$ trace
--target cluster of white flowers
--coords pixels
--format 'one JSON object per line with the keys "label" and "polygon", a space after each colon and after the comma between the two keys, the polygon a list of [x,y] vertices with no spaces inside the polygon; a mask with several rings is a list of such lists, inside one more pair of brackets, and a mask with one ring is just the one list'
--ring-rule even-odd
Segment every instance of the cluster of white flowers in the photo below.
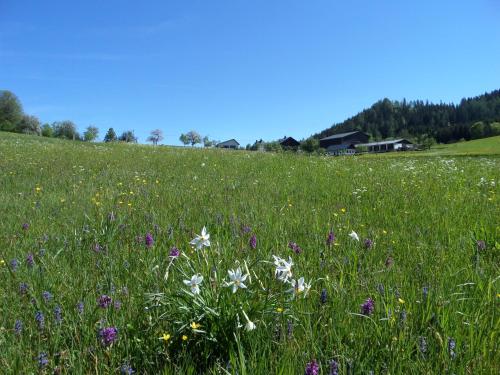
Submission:
{"label": "cluster of white flowers", "polygon": [[305,297],[308,293],[311,287],[310,283],[306,283],[304,277],[299,278],[298,280],[292,279],[292,272],[293,260],[289,256],[288,261],[284,259],[277,256],[273,255],[275,268],[275,275],[278,280],[291,285],[291,289],[287,290],[288,293],[292,293],[293,297],[297,297],[302,294]]}

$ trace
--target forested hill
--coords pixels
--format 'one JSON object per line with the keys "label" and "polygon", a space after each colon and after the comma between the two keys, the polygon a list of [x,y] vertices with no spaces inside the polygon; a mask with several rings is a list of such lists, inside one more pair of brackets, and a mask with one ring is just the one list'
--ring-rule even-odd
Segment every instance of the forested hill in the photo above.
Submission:
{"label": "forested hill", "polygon": [[446,143],[464,139],[481,138],[500,134],[500,89],[472,98],[462,99],[460,104],[436,104],[420,101],[392,101],[387,98],[377,102],[371,107],[362,111],[356,115],[317,134],[313,135],[313,138],[322,138],[334,134],[356,130],[361,130],[371,135],[375,140],[393,137],[421,137],[425,135],[435,138],[439,142]]}

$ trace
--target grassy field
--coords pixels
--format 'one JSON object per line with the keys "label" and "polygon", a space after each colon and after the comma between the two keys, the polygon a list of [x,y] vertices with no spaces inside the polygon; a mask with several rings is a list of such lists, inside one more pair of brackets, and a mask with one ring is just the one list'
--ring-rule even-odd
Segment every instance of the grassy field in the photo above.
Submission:
{"label": "grassy field", "polygon": [[[500,207],[499,202],[500,158],[492,156],[443,156],[420,153],[418,157],[329,157],[107,144],[87,144],[0,133],[0,285],[0,367],[3,374],[53,373],[64,374],[96,373],[193,374],[401,374],[498,374],[500,370],[499,340],[500,268]],[[483,140],[485,149],[470,151],[471,143],[447,147],[460,153],[480,154],[498,143],[498,139]],[[210,235],[210,244],[199,236],[204,226]],[[239,269],[246,278],[228,274]]]}

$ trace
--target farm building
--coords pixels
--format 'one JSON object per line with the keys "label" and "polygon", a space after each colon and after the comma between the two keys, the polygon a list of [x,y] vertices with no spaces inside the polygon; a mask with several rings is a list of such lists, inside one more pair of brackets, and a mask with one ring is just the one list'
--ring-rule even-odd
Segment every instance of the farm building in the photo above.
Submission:
{"label": "farm building", "polygon": [[292,137],[286,137],[285,135],[285,137],[279,140],[280,145],[285,148],[292,147],[298,147],[300,144],[300,142],[299,142]]}
{"label": "farm building", "polygon": [[216,146],[217,148],[236,149],[238,148],[240,144],[234,139],[231,139],[226,141],[218,143]]}
{"label": "farm building", "polygon": [[402,151],[414,149],[414,144],[406,139],[396,139],[394,140],[387,140],[378,142],[364,143],[354,145],[358,149],[366,148],[368,152],[381,152],[398,151]]}
{"label": "farm building", "polygon": [[355,131],[351,132],[343,133],[333,135],[325,138],[320,139],[320,147],[326,149],[328,153],[335,155],[354,154],[355,150],[354,145],[362,143],[365,143],[369,141],[369,135],[363,132],[359,131]]}

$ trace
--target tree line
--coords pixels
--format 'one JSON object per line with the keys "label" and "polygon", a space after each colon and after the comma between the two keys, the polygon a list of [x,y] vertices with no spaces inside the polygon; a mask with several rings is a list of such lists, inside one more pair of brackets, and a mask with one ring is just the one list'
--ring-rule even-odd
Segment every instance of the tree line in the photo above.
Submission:
{"label": "tree line", "polygon": [[441,143],[446,143],[487,137],[496,135],[500,135],[500,89],[471,98],[464,98],[458,105],[441,103],[435,104],[419,100],[415,101],[392,101],[386,98],[377,102],[369,108],[348,119],[312,136],[314,138],[318,139],[335,134],[357,130],[363,131],[371,135],[374,140],[398,137],[405,138],[427,137],[432,138]]}
{"label": "tree line", "polygon": [[[91,125],[87,127],[83,133],[78,132],[77,127],[74,122],[67,120],[54,122],[51,124],[46,123],[42,124],[40,120],[35,116],[24,113],[23,107],[17,96],[12,92],[5,90],[0,90],[0,130],[4,131],[20,133],[71,140],[84,141],[91,142],[97,140],[99,135],[99,129],[95,126]],[[131,130],[124,131],[119,137],[111,127],[103,138],[105,142],[119,141],[131,143],[137,143],[137,138]]]}

